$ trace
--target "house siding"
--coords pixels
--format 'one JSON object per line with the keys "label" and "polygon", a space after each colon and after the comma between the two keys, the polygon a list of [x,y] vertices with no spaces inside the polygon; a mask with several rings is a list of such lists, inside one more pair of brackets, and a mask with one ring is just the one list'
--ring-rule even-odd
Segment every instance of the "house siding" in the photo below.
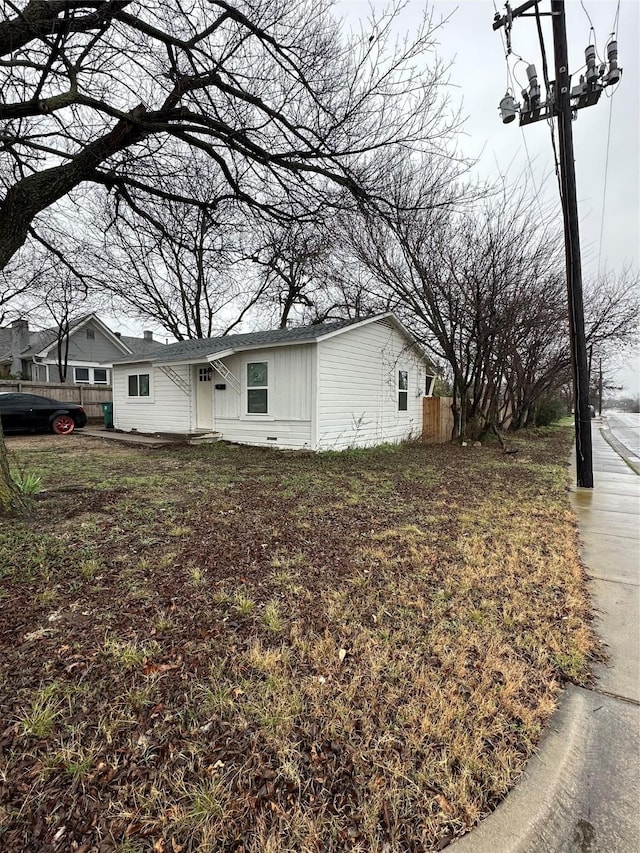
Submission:
{"label": "house siding", "polygon": [[[68,362],[81,366],[88,363],[97,365],[106,363],[110,365],[113,361],[123,357],[126,352],[116,346],[94,325],[88,323],[71,335],[69,341]],[[56,363],[56,347],[55,343],[48,353],[47,361]],[[88,340],[86,334],[88,330],[93,331],[95,336],[94,340]]]}
{"label": "house siding", "polygon": [[[240,388],[239,394],[227,382],[225,390],[216,390],[215,385],[225,382],[218,374],[214,374],[214,428],[225,440],[262,446],[274,446],[290,449],[307,448],[311,446],[312,374],[314,359],[314,345],[294,345],[252,350],[234,355],[224,360],[226,366],[239,382]],[[268,362],[268,413],[264,415],[247,415],[247,363],[263,361]]]}
{"label": "house siding", "polygon": [[[184,434],[192,432],[194,409],[191,391],[187,394],[158,368],[154,368],[149,362],[139,362],[121,366],[113,370],[114,427],[118,429],[129,431],[134,429],[140,432],[162,432]],[[128,375],[145,373],[150,374],[150,396],[146,398],[132,398],[128,396]],[[190,366],[174,366],[173,370],[190,388]]]}
{"label": "house siding", "polygon": [[[421,434],[422,399],[424,395],[427,369],[424,360],[408,344],[407,340],[389,321],[379,320],[318,343],[318,414],[316,450],[343,449],[354,446],[370,446],[386,442],[398,442]],[[398,373],[401,369],[408,372],[407,411],[398,411]]]}
{"label": "house siding", "polygon": [[[224,440],[267,447],[322,450],[374,445],[386,442],[396,442],[420,435],[422,430],[422,404],[429,364],[392,321],[381,318],[306,344],[284,344],[248,350],[224,358],[223,363],[231,375],[227,380],[214,369],[211,381],[213,428]],[[117,365],[114,370],[114,423],[117,428],[145,432],[189,433],[196,431],[198,370],[207,364],[200,359],[189,364],[172,363],[171,368],[190,389],[187,394],[164,374],[162,369],[142,360],[133,364]],[[247,413],[247,363],[268,362],[267,409],[266,414]],[[152,378],[150,398],[128,398],[128,375],[148,372]],[[400,371],[407,372],[406,411],[401,411],[398,404]],[[204,389],[200,389],[201,411],[207,404]]]}

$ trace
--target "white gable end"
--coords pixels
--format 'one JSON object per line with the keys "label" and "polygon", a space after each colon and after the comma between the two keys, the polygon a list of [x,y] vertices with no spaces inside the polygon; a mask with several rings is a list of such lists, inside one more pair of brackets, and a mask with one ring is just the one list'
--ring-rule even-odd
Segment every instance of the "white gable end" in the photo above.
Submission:
{"label": "white gable end", "polygon": [[316,449],[323,450],[375,445],[387,442],[398,442],[420,434],[422,426],[422,399],[424,395],[427,370],[425,360],[391,320],[380,319],[318,343],[318,380]]}

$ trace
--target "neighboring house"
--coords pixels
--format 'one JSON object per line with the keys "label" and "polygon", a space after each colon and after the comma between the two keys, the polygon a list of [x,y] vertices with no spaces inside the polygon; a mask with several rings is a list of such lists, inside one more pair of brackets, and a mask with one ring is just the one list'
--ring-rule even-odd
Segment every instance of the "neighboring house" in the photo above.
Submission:
{"label": "neighboring house", "polygon": [[[66,360],[67,366],[66,382],[74,384],[110,384],[112,364],[116,360],[132,355],[143,356],[164,346],[153,339],[152,333],[145,331],[143,338],[124,336],[110,330],[93,312],[70,323]],[[10,327],[0,328],[0,376],[12,375],[41,382],[60,382],[58,345],[61,333],[56,329],[37,331],[30,330],[27,319],[14,320]],[[63,350],[67,341],[63,339]]]}
{"label": "neighboring house", "polygon": [[227,441],[281,448],[323,450],[397,442],[422,433],[422,398],[432,393],[435,371],[431,362],[402,324],[390,313],[363,319],[173,343],[145,359],[132,356],[113,365],[114,427],[128,431],[192,434],[214,432]]}

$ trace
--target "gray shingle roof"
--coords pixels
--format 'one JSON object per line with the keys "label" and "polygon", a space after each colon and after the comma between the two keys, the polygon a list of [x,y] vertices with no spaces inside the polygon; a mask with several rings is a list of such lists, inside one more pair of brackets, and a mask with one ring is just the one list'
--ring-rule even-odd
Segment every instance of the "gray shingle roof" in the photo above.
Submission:
{"label": "gray shingle roof", "polygon": [[[39,331],[29,330],[29,347],[22,351],[21,355],[26,358],[30,358],[55,343],[58,337],[58,330],[54,328]],[[150,353],[166,347],[162,342],[122,335],[118,337],[123,344],[131,350],[133,354],[146,356]],[[0,327],[0,361],[12,360],[12,331],[11,326]],[[71,324],[71,335],[83,323],[95,315],[90,313],[79,317]]]}
{"label": "gray shingle roof", "polygon": [[160,349],[165,350],[167,345],[161,342],[154,340],[149,340],[142,338],[120,335],[119,338],[123,344],[129,348],[135,355],[147,355]]}
{"label": "gray shingle roof", "polygon": [[[156,351],[147,353],[144,360],[157,361],[165,363],[196,360],[230,349],[247,349],[270,344],[303,343],[310,342],[325,335],[354,324],[362,322],[363,318],[352,320],[346,320],[299,327],[220,336],[209,338],[180,341],[173,344],[156,346]],[[113,363],[131,362],[135,359],[130,356]]]}

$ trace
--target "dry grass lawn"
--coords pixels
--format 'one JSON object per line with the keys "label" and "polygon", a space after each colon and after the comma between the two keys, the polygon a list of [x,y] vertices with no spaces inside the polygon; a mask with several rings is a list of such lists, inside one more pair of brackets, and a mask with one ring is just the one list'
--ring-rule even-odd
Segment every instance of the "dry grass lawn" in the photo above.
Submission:
{"label": "dry grass lawn", "polygon": [[559,689],[568,680],[585,685],[596,648],[567,491],[570,431],[560,428],[521,435],[515,460],[494,447],[407,447],[307,456],[220,445],[143,449],[78,436],[9,438],[14,465],[41,475],[45,489],[32,520],[0,524],[0,849],[10,851],[101,851],[173,853],[192,851],[417,851],[442,849],[494,808],[517,779],[554,708]]}

